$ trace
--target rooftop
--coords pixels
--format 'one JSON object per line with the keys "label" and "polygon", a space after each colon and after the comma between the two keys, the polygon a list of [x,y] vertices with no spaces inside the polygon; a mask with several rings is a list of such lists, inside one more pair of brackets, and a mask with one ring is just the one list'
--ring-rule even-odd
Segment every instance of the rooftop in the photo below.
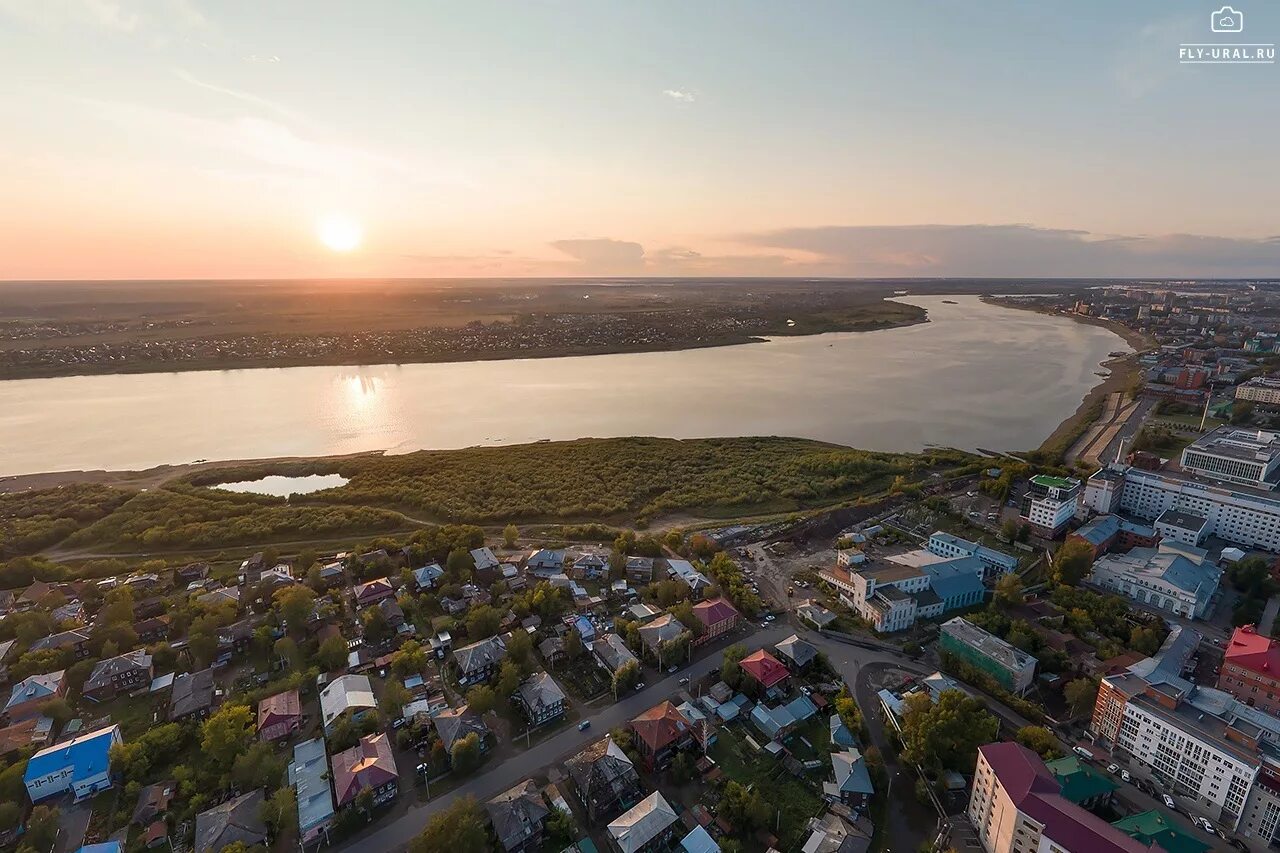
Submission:
{"label": "rooftop", "polygon": [[1041,474],[1032,477],[1031,482],[1046,488],[1069,489],[1079,485],[1079,480],[1072,478],[1055,477],[1055,476]]}
{"label": "rooftop", "polygon": [[942,634],[952,636],[1010,670],[1019,670],[1036,662],[1036,658],[1024,651],[1015,647],[998,637],[977,626],[961,617],[955,617],[942,624]]}
{"label": "rooftop", "polygon": [[1232,664],[1274,679],[1280,679],[1280,645],[1274,639],[1258,634],[1254,626],[1248,625],[1236,628],[1225,650],[1225,663]]}
{"label": "rooftop", "polygon": [[1188,446],[1185,451],[1195,451],[1250,462],[1266,462],[1280,454],[1280,434],[1258,430],[1252,430],[1226,425],[1213,430]]}
{"label": "rooftop", "polygon": [[1198,532],[1204,529],[1207,524],[1207,518],[1183,510],[1171,508],[1163,512],[1156,521],[1157,524],[1162,524]]}

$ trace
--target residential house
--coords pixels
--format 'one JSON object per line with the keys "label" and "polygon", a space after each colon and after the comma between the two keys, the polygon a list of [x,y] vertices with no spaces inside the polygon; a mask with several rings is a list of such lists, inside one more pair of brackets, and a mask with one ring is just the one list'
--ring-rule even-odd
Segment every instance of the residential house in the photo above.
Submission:
{"label": "residential house", "polygon": [[301,703],[298,689],[281,692],[265,698],[258,703],[257,716],[257,731],[259,738],[265,741],[271,741],[286,737],[299,730],[302,720]]}
{"label": "residential house", "polygon": [[742,670],[758,688],[762,695],[779,695],[785,691],[790,674],[786,667],[766,650],[760,649],[740,661],[740,666]]}
{"label": "residential house", "polygon": [[519,687],[516,698],[530,726],[540,726],[564,715],[566,708],[566,697],[563,691],[550,675],[545,672],[539,672],[528,677]]}
{"label": "residential house", "polygon": [[354,588],[353,593],[354,603],[357,609],[374,604],[386,598],[393,597],[396,592],[387,577],[383,577],[365,583],[357,584]]}
{"label": "residential house", "polygon": [[486,682],[493,676],[506,656],[506,648],[502,640],[496,636],[454,650],[453,659],[460,685],[467,687]]}
{"label": "residential house", "polygon": [[574,562],[572,568],[572,577],[579,580],[597,580],[605,575],[608,570],[608,559],[598,554],[590,553],[579,556]]}
{"label": "residential house", "polygon": [[659,792],[654,792],[628,811],[609,823],[607,829],[610,846],[619,853],[648,853],[664,849],[680,825],[676,812]]}
{"label": "residential house", "polygon": [[610,673],[614,673],[624,665],[637,659],[619,635],[610,633],[597,638],[591,645],[592,654],[600,665]]}
{"label": "residential house", "polygon": [[345,585],[346,579],[346,570],[342,561],[333,561],[320,566],[318,573],[319,585],[321,589],[328,590]]}
{"label": "residential house", "polygon": [[684,701],[676,708],[688,722],[691,730],[699,748],[705,753],[717,740],[717,734],[710,718],[701,708],[689,701]]}
{"label": "residential house", "polygon": [[216,853],[237,842],[249,847],[266,843],[267,837],[266,826],[260,815],[264,799],[264,790],[258,789],[233,798],[198,814],[195,825],[194,853]]}
{"label": "residential house", "polygon": [[5,715],[12,724],[39,716],[48,701],[58,697],[65,697],[68,687],[64,671],[60,670],[55,672],[30,676],[15,684],[4,709]]}
{"label": "residential house", "polygon": [[694,599],[701,599],[707,588],[712,585],[710,580],[700,572],[688,561],[677,559],[667,559],[669,577],[681,581],[689,588]]}
{"label": "residential house", "polygon": [[332,765],[335,797],[338,809],[353,803],[362,790],[366,788],[372,790],[374,806],[388,802],[397,796],[399,775],[389,739],[386,733],[381,732],[360,738],[358,745],[332,756]]}
{"label": "residential house", "polygon": [[807,826],[809,834],[801,848],[802,853],[867,853],[871,848],[871,841],[874,829],[869,820],[864,817],[852,822],[833,812],[829,812],[821,817],[811,818]]}
{"label": "residential house", "polygon": [[288,783],[295,789],[298,817],[298,839],[304,850],[313,845],[317,845],[326,838],[335,810],[330,782],[330,772],[324,738],[315,738],[298,744],[293,749],[293,759],[288,768]]}
{"label": "residential house", "polygon": [[27,651],[58,650],[69,649],[76,660],[87,658],[91,653],[90,647],[91,637],[87,629],[75,628],[49,635],[35,641]]}
{"label": "residential house", "polygon": [[447,754],[451,754],[455,743],[470,734],[475,733],[478,739],[481,753],[487,751],[490,731],[479,715],[470,711],[466,704],[457,708],[442,711],[433,718],[433,723]]}
{"label": "residential house", "polygon": [[369,678],[365,675],[347,674],[330,681],[321,691],[320,700],[324,732],[329,735],[342,717],[349,715],[352,721],[360,720],[376,708],[376,701]]}
{"label": "residential house", "polygon": [[263,623],[262,617],[250,617],[237,621],[218,630],[217,637],[218,660],[222,663],[228,663],[234,656],[244,654],[253,640],[256,629]]}
{"label": "residential house", "polygon": [[834,781],[823,784],[824,797],[831,802],[840,802],[852,808],[860,808],[865,806],[874,792],[865,757],[857,748],[848,748],[842,751],[831,753],[831,758]]}
{"label": "residential house", "polygon": [[643,645],[657,657],[659,657],[661,645],[677,639],[688,630],[680,621],[670,614],[665,614],[638,628]]}
{"label": "residential house", "polygon": [[55,625],[64,625],[68,623],[75,625],[83,625],[85,621],[84,604],[77,599],[69,602],[53,610],[50,615]]}
{"label": "residential house", "polygon": [[122,742],[120,726],[112,725],[42,749],[33,755],[28,762],[22,779],[33,804],[69,791],[77,802],[113,786],[109,756],[111,747]]}
{"label": "residential house", "polygon": [[527,779],[485,803],[485,807],[499,845],[509,853],[523,853],[541,850],[544,823],[550,814],[536,785]]}
{"label": "residential house", "polygon": [[558,637],[553,636],[544,640],[538,644],[539,653],[545,663],[549,666],[555,666],[564,660],[566,656],[564,645],[564,641]]}
{"label": "residential house", "polygon": [[613,740],[611,735],[590,745],[580,753],[566,760],[565,765],[592,824],[617,815],[639,802],[643,795],[639,776],[631,760]]}
{"label": "residential house", "polygon": [[633,556],[627,558],[626,567],[627,578],[634,583],[645,585],[650,584],[653,578],[654,560],[648,557]]}
{"label": "residential house", "polygon": [[212,670],[207,668],[197,672],[180,674],[174,678],[170,698],[169,720],[175,722],[183,719],[207,717],[214,705],[215,696],[213,674]]}
{"label": "residential house", "polygon": [[546,579],[563,572],[565,552],[561,550],[540,549],[530,553],[526,563],[527,571],[539,578]]}
{"label": "residential house", "polygon": [[158,819],[164,817],[170,803],[177,792],[177,784],[176,780],[171,779],[145,786],[139,793],[136,805],[130,823],[143,827],[149,826]]}
{"label": "residential house", "polygon": [[148,688],[154,675],[152,656],[143,649],[138,649],[133,651],[98,662],[84,683],[81,693],[85,698],[95,702],[106,701],[121,693],[131,693]]}
{"label": "residential house", "polygon": [[222,587],[205,592],[199,596],[199,602],[208,607],[218,606],[227,603],[233,604],[239,610],[241,591],[239,587]]}
{"label": "residential house", "polygon": [[721,853],[721,848],[707,830],[699,824],[681,840],[678,847],[679,853]]}
{"label": "residential house", "polygon": [[406,624],[406,618],[403,610],[395,598],[390,598],[381,599],[376,605],[383,615],[389,625],[397,630]]}
{"label": "residential house", "polygon": [[793,634],[778,643],[775,648],[787,667],[794,672],[799,672],[808,668],[818,658],[818,651],[816,647]]}
{"label": "residential house", "polygon": [[206,563],[193,563],[188,565],[174,570],[174,585],[181,588],[184,588],[194,581],[202,580],[208,576],[210,568]]}
{"label": "residential house", "polygon": [[784,742],[802,724],[817,715],[817,708],[809,697],[801,695],[789,702],[775,707],[768,707],[762,702],[757,704],[751,711],[750,718],[754,726],[771,741]]}
{"label": "residential house", "polygon": [[414,570],[413,575],[415,584],[420,591],[433,588],[438,580],[444,575],[444,571],[442,567],[434,563]]}
{"label": "residential house", "polygon": [[52,722],[49,717],[34,717],[0,728],[0,758],[7,758],[22,749],[35,745],[42,745],[47,741]]}
{"label": "residential house", "polygon": [[481,547],[470,551],[470,555],[472,559],[478,576],[482,573],[491,573],[496,571],[500,567],[500,562],[489,547]]}
{"label": "residential house", "polygon": [[628,724],[635,736],[635,744],[648,770],[661,769],[668,765],[678,750],[690,748],[693,744],[693,736],[689,723],[670,701],[664,701],[631,720]]}
{"label": "residential house", "polygon": [[705,630],[701,637],[697,639],[697,643],[705,643],[716,639],[735,630],[740,620],[740,614],[723,596],[713,599],[696,603],[692,608],[695,618],[701,623]]}

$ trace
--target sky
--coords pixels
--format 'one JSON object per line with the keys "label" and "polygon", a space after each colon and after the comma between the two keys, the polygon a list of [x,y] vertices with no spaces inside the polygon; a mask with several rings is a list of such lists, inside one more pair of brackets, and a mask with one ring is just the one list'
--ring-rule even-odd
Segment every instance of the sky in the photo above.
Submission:
{"label": "sky", "polygon": [[1060,3],[984,2],[601,2],[166,0],[0,0],[0,280],[57,279],[541,276],[779,276],[1280,277],[1280,65],[1179,64],[1180,43],[1280,42],[1280,2],[1245,0],[1242,34],[1212,33],[1209,15],[1222,4],[1160,0]]}

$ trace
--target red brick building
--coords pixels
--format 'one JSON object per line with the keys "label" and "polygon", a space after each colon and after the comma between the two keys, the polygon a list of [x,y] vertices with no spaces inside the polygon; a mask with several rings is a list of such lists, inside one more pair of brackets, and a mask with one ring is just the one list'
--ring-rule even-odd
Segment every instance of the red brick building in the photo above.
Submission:
{"label": "red brick building", "polygon": [[741,670],[760,686],[762,692],[785,689],[785,683],[791,674],[784,664],[768,652],[761,649],[743,659],[740,663]]}
{"label": "red brick building", "polygon": [[1224,651],[1224,659],[1218,679],[1217,687],[1249,705],[1274,715],[1280,713],[1280,645],[1276,640],[1258,634],[1252,624],[1236,628]]}
{"label": "red brick building", "polygon": [[648,770],[659,769],[668,765],[678,750],[693,746],[693,736],[689,722],[670,701],[665,701],[630,721],[629,726],[635,736],[635,744]]}
{"label": "red brick building", "polygon": [[734,630],[738,625],[740,616],[737,610],[725,599],[721,597],[715,599],[699,602],[692,607],[695,618],[704,626],[705,630],[702,636],[698,638],[697,642],[702,643],[710,641]]}

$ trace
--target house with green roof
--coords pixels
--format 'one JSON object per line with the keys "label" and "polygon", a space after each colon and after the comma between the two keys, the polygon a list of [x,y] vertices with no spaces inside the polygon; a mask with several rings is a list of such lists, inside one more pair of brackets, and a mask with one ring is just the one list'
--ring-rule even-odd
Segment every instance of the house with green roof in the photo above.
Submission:
{"label": "house with green roof", "polygon": [[1164,814],[1157,810],[1151,810],[1146,812],[1135,814],[1113,823],[1112,826],[1124,832],[1139,842],[1149,845],[1156,845],[1168,853],[1203,853],[1211,849],[1210,845],[1180,828]]}
{"label": "house with green roof", "polygon": [[1109,802],[1113,792],[1120,786],[1107,775],[1100,772],[1073,754],[1045,763],[1061,786],[1061,796],[1073,803],[1087,809],[1091,809]]}

